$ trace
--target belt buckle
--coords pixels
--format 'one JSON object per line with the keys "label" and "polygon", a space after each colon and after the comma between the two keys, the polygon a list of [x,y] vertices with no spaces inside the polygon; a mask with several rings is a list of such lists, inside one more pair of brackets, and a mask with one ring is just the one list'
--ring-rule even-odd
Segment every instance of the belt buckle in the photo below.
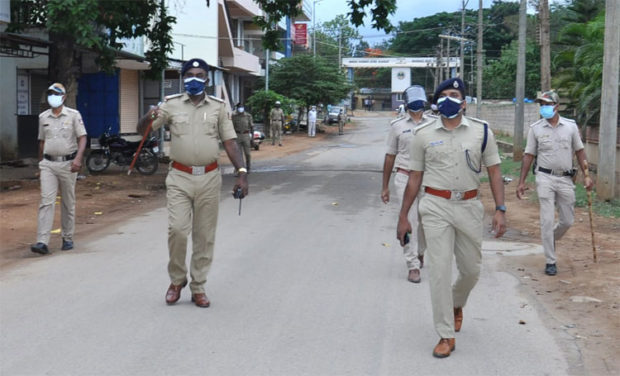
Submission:
{"label": "belt buckle", "polygon": [[192,166],[192,174],[195,175],[204,175],[205,173],[205,166]]}
{"label": "belt buckle", "polygon": [[461,191],[452,191],[451,198],[452,200],[456,200],[458,201],[462,200],[463,196],[464,193]]}

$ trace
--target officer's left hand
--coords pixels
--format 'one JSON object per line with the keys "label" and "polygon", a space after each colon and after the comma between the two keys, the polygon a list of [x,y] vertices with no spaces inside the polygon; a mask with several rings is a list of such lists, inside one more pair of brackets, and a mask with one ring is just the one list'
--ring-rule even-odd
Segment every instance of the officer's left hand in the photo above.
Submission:
{"label": "officer's left hand", "polygon": [[592,190],[594,186],[594,182],[593,181],[590,177],[586,177],[584,180],[584,183],[586,190],[590,191]]}
{"label": "officer's left hand", "polygon": [[502,236],[506,232],[505,213],[501,211],[497,210],[493,218],[492,222],[492,226],[493,230],[495,233],[495,238],[498,238]]}
{"label": "officer's left hand", "polygon": [[242,191],[242,194],[240,198],[243,198],[249,194],[249,186],[247,178],[247,173],[240,173],[235,184],[233,188],[233,196],[239,187]]}
{"label": "officer's left hand", "polygon": [[80,171],[82,166],[81,162],[76,159],[75,158],[71,164],[71,172],[78,172]]}

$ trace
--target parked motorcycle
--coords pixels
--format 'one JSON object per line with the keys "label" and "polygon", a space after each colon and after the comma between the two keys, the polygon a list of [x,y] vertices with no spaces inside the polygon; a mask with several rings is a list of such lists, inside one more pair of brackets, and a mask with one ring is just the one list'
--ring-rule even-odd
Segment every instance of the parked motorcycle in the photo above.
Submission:
{"label": "parked motorcycle", "polygon": [[[111,162],[119,166],[129,166],[133,159],[141,141],[132,142],[126,140],[119,135],[110,135],[110,128],[99,137],[100,149],[95,149],[91,151],[86,160],[86,166],[91,173],[98,173],[103,171],[109,166]],[[142,175],[152,175],[157,171],[159,163],[157,155],[159,147],[156,137],[150,136],[144,143],[136,162],[136,168]]]}
{"label": "parked motorcycle", "polygon": [[253,134],[251,141],[251,146],[257,151],[259,150],[260,146],[260,145],[265,138],[265,134],[261,131],[254,131]]}

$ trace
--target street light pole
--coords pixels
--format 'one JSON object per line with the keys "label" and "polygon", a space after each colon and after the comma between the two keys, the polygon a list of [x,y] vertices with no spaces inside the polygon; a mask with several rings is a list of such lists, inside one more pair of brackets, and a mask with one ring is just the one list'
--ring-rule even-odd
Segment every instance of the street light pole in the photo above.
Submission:
{"label": "street light pole", "polygon": [[316,15],[315,11],[316,3],[317,3],[323,0],[313,0],[313,12],[312,16],[313,22],[313,57],[316,58]]}

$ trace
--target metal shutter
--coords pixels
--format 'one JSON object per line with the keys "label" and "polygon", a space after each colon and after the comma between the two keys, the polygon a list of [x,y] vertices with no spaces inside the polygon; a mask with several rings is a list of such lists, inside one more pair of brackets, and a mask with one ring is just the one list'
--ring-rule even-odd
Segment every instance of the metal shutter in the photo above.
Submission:
{"label": "metal shutter", "polygon": [[120,71],[120,86],[119,90],[120,94],[119,102],[120,112],[120,134],[131,133],[136,133],[136,128],[139,117],[139,71],[122,69]]}

